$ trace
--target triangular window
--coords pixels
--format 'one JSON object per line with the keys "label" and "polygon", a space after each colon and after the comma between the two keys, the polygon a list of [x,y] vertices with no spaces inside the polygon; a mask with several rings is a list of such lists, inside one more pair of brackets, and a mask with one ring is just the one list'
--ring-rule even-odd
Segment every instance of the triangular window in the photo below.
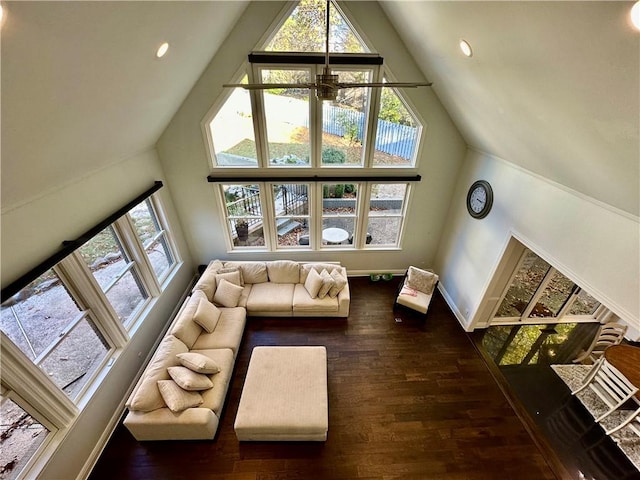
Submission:
{"label": "triangular window", "polygon": [[[266,51],[289,52],[325,52],[326,0],[301,0],[265,48]],[[341,13],[337,5],[333,2],[330,14],[329,52],[352,53],[363,53],[369,51]]]}

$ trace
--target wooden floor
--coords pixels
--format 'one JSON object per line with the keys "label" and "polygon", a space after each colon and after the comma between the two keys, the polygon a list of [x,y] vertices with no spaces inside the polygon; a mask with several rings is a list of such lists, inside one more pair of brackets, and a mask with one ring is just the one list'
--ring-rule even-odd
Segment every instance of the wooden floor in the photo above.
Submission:
{"label": "wooden floor", "polygon": [[[248,321],[218,433],[213,441],[137,442],[122,425],[118,426],[89,479],[238,479],[274,480],[297,479],[500,479],[558,479],[505,398],[470,338],[462,329],[439,294],[435,295],[426,323],[418,315],[406,310],[393,313],[392,306],[397,279],[372,283],[366,278],[351,278],[350,282],[352,293],[351,312],[348,319],[274,319],[252,318]],[[329,429],[327,442],[318,443],[238,442],[232,429],[252,347],[259,345],[326,345],[328,357]]]}

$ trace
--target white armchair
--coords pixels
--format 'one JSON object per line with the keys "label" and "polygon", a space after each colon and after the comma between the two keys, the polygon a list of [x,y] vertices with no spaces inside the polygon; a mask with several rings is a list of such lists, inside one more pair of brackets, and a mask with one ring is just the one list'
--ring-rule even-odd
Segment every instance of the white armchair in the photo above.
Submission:
{"label": "white armchair", "polygon": [[394,310],[400,305],[417,311],[426,315],[434,292],[438,282],[439,278],[435,273],[412,266],[410,266],[399,286],[394,304]]}

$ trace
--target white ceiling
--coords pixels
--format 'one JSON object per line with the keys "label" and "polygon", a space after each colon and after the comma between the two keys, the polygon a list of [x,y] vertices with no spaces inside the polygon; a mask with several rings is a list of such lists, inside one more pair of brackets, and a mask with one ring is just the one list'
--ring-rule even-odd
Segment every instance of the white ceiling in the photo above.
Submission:
{"label": "white ceiling", "polygon": [[[639,111],[640,33],[631,29],[627,18],[632,2],[460,2],[384,1],[383,8],[427,78],[435,82],[434,89],[470,146],[504,159],[600,201],[638,216],[640,206]],[[4,3],[9,15],[2,29],[2,207],[7,208],[152,147],[246,6],[248,2],[13,2]],[[460,55],[457,45],[462,36],[473,45],[474,55],[470,60]],[[166,39],[172,46],[164,60],[154,58],[155,49]]]}

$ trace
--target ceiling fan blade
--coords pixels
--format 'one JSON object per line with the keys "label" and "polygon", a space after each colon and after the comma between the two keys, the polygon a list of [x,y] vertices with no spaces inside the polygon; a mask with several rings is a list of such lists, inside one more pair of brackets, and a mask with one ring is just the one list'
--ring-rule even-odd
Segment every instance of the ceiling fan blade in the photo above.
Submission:
{"label": "ceiling fan blade", "polygon": [[337,83],[336,86],[338,88],[348,88],[371,87],[379,87],[402,88],[413,88],[423,86],[432,86],[432,82],[383,82],[379,83],[369,82],[363,83]]}
{"label": "ceiling fan blade", "polygon": [[315,89],[317,88],[316,84],[312,83],[267,83],[263,84],[223,84],[223,87],[230,88],[242,88],[246,90],[263,90],[276,89],[287,88],[310,89]]}

